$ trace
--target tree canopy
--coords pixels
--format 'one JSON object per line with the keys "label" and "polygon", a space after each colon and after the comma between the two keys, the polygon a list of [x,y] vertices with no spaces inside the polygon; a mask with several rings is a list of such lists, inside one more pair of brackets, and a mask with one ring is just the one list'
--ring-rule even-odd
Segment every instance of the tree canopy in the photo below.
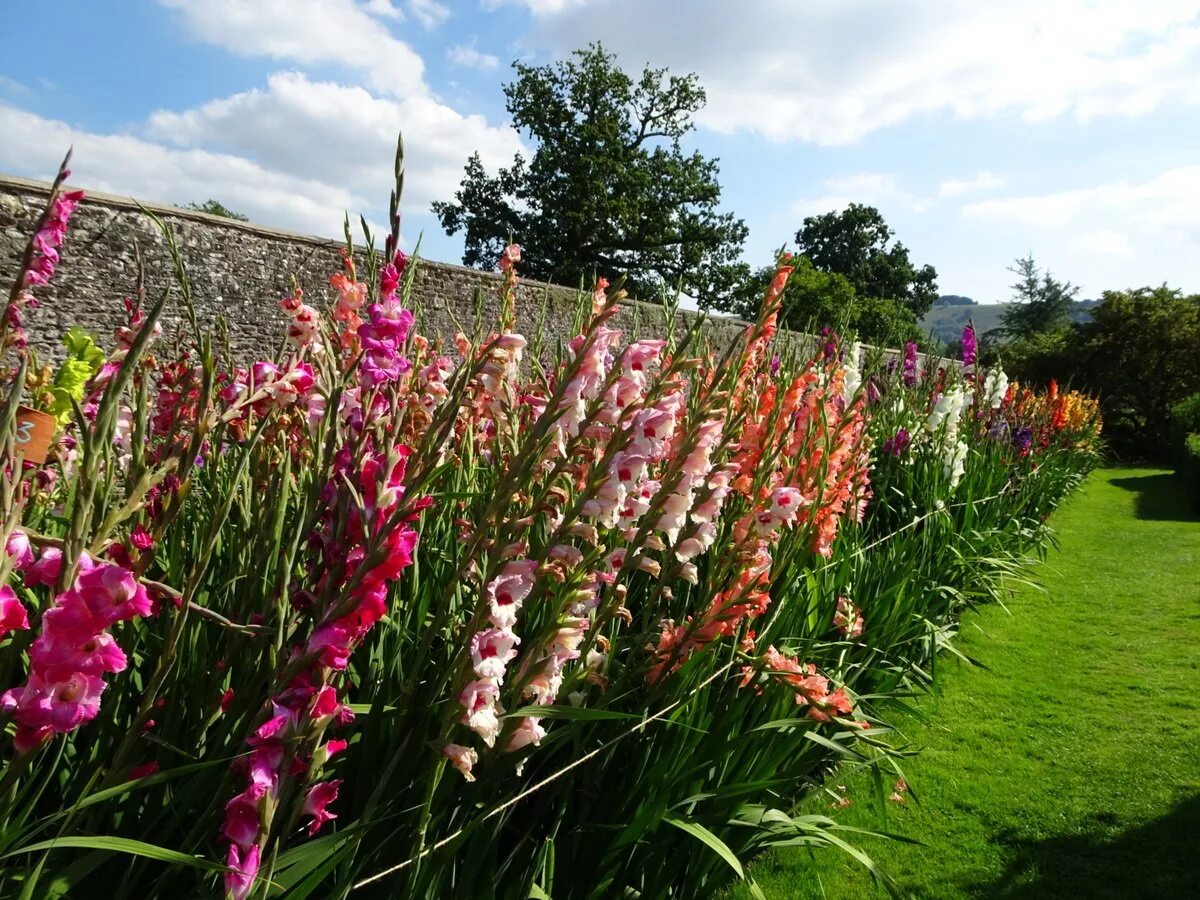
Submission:
{"label": "tree canopy", "polygon": [[707,98],[696,77],[648,67],[635,79],[620,69],[615,58],[598,43],[544,67],[514,63],[516,79],[505,86],[506,107],[514,125],[533,146],[530,160],[517,153],[511,166],[489,175],[477,153],[467,161],[464,177],[453,201],[432,205],[447,234],[465,233],[465,265],[490,269],[509,240],[522,244],[523,271],[533,278],[569,284],[599,276],[612,278],[625,273],[630,291],[647,299],[678,287],[705,307],[725,303],[750,270],[737,260],[748,230],[742,221],[719,211],[718,161],[683,149],[682,142]]}
{"label": "tree canopy", "polygon": [[[793,330],[815,332],[822,326],[851,331],[860,339],[877,345],[900,346],[908,340],[921,340],[923,335],[912,313],[902,304],[880,298],[859,296],[851,282],[843,275],[818,269],[807,257],[797,257],[782,298],[780,325]],[[754,319],[774,271],[773,267],[757,270],[738,292],[729,310],[746,319]]]}
{"label": "tree canopy", "polygon": [[190,202],[187,206],[188,209],[209,214],[244,222],[248,221],[248,217],[238,212],[229,209],[215,199],[209,199],[201,203]]}
{"label": "tree canopy", "polygon": [[850,283],[859,297],[897,301],[918,318],[930,309],[938,295],[936,270],[930,264],[918,267],[910,260],[908,249],[898,241],[891,243],[894,233],[876,207],[852,203],[844,210],[806,217],[796,236],[799,251],[819,270],[844,276]]}
{"label": "tree canopy", "polygon": [[1049,271],[1041,272],[1031,254],[1017,261],[1010,269],[1019,279],[1011,288],[1014,292],[1013,303],[1005,310],[1001,332],[1009,338],[1027,338],[1061,329],[1069,323],[1071,310],[1079,289],[1069,283],[1056,280]]}

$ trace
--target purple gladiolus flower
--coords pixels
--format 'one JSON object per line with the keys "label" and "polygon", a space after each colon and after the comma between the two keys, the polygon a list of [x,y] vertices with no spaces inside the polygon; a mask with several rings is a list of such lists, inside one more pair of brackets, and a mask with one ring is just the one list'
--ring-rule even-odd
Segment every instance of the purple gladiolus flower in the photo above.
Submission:
{"label": "purple gladiolus flower", "polygon": [[917,378],[917,344],[911,341],[906,343],[902,374],[903,382],[906,387],[911,387],[915,386]]}
{"label": "purple gladiolus flower", "polygon": [[906,429],[900,428],[893,437],[886,440],[881,446],[882,453],[898,457],[902,456],[908,448],[911,442],[911,435]]}
{"label": "purple gladiolus flower", "polygon": [[977,341],[975,331],[972,325],[968,323],[964,328],[962,334],[962,361],[965,370],[973,370],[977,356]]}

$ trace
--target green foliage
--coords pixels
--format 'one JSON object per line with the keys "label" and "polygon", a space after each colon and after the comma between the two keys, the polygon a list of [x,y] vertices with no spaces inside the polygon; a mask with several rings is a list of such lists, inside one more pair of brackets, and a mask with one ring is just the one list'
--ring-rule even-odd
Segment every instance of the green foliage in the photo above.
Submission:
{"label": "green foliage", "polygon": [[186,208],[196,211],[208,214],[244,222],[249,221],[248,217],[240,213],[229,209],[215,199],[210,199],[198,204],[194,202],[189,203]]}
{"label": "green foliage", "polygon": [[1051,378],[1100,396],[1107,435],[1115,450],[1134,458],[1165,457],[1171,442],[1172,407],[1184,398],[1200,390],[1200,295],[1187,295],[1165,286],[1105,292],[1086,321],[1035,331],[1004,344],[995,351],[1011,374],[1028,383],[1046,385]]}
{"label": "green foliage", "polygon": [[707,307],[725,302],[750,270],[737,260],[748,230],[742,221],[719,211],[718,161],[684,151],[681,141],[693,128],[693,117],[705,104],[705,94],[696,77],[647,67],[636,80],[619,68],[614,57],[598,43],[545,67],[515,63],[516,79],[505,87],[506,105],[514,126],[533,144],[533,155],[528,161],[518,153],[511,166],[490,176],[476,153],[469,159],[455,201],[432,204],[447,234],[465,233],[464,265],[491,269],[510,240],[523,245],[522,270],[528,277],[564,284],[628,274],[627,289],[646,300],[678,288]]}
{"label": "green foliage", "polygon": [[[1195,695],[1195,650],[1200,634],[1196,608],[1200,522],[1192,519],[1173,475],[1160,469],[1100,469],[1052,520],[1060,547],[1036,573],[1039,586],[1011,584],[1004,603],[965,615],[958,647],[987,668],[944,659],[936,674],[936,692],[917,701],[896,723],[921,754],[903,765],[914,797],[903,805],[886,801],[868,772],[836,771],[829,783],[846,785],[852,806],[830,813],[831,793],[818,793],[800,811],[829,813],[846,825],[914,838],[919,844],[868,839],[863,845],[906,898],[1087,898],[1091,900],[1188,897],[1200,895],[1200,874],[1192,853],[1200,819],[1195,780],[1200,768],[1200,708]],[[883,900],[888,896],[861,867],[841,854],[802,849],[774,852],[749,868],[770,900]],[[740,888],[731,897],[749,898]]]}
{"label": "green foliage", "polygon": [[1010,269],[1019,279],[1012,287],[1014,294],[1013,303],[1004,311],[1002,331],[1005,336],[1021,339],[1057,330],[1065,326],[1068,322],[1078,289],[1067,282],[1060,282],[1048,272],[1040,272],[1031,254],[1019,260]]}
{"label": "green foliage", "polygon": [[875,207],[852,203],[844,210],[806,217],[796,237],[800,253],[809,258],[818,270],[844,275],[859,296],[898,301],[917,318],[928,311],[937,297],[936,270],[927,264],[918,268],[911,260],[906,247],[898,241],[889,245],[895,234]]}
{"label": "green foliage", "polygon": [[989,342],[985,347],[983,357],[987,363],[1000,362],[1008,373],[1027,383],[1045,386],[1052,380],[1070,381],[1075,370],[1078,350],[1078,334],[1076,329],[1066,326],[1043,332],[1039,332],[1011,340],[999,345]]}
{"label": "green foliage", "polygon": [[1200,434],[1194,433],[1188,435],[1185,439],[1178,472],[1183,479],[1195,510],[1200,514]]}
{"label": "green foliage", "polygon": [[1200,391],[1200,295],[1187,296],[1165,286],[1124,291],[1107,291],[1093,313],[1091,321],[1078,327],[1078,372],[1072,383],[1100,395],[1107,429],[1127,448],[1144,453],[1163,453],[1169,445],[1171,408],[1182,399]]}
{"label": "green foliage", "polygon": [[72,326],[64,336],[63,342],[67,350],[67,355],[55,375],[50,388],[53,398],[47,410],[63,424],[71,418],[73,405],[82,401],[87,383],[103,364],[105,359],[104,353],[95,343],[91,335],[78,326]]}
{"label": "green foliage", "polygon": [[1191,434],[1200,434],[1200,393],[1196,393],[1176,403],[1171,409],[1171,421],[1177,433],[1184,436]]}
{"label": "green foliage", "polygon": [[[910,310],[898,301],[859,295],[846,276],[820,270],[805,256],[795,258],[795,268],[784,291],[780,319],[782,326],[795,331],[815,333],[825,326],[877,346],[901,346],[909,340],[921,342],[925,337]],[[772,268],[759,269],[740,289],[731,311],[745,319],[753,319],[773,273]]]}

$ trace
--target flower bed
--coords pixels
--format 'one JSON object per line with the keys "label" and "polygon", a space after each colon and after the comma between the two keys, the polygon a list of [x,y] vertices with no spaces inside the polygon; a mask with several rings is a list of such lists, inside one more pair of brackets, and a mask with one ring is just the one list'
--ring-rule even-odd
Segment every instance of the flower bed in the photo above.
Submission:
{"label": "flower bed", "polygon": [[[835,820],[793,813],[836,761],[900,774],[901,758],[879,716],[888,699],[922,686],[965,607],[988,599],[1045,539],[1045,518],[1095,461],[1096,405],[1076,394],[1033,395],[995,371],[919,370],[914,346],[893,366],[831,336],[811,359],[776,341],[776,314],[792,262],[782,256],[757,321],[719,355],[698,328],[635,340],[608,327],[625,294],[602,280],[580,298],[578,337],[555,348],[521,331],[514,299],[521,248],[506,250],[500,319],[441,347],[416,334],[405,300],[414,267],[400,250],[397,194],[385,247],[358,270],[350,247],[324,304],[296,294],[280,302],[291,322],[278,358],[232,369],[195,315],[182,256],[172,297],[135,297],[109,356],[78,333],[62,370],[41,372],[23,352],[20,313],[52,275],[76,196],[54,192],[0,329],[0,344],[13,351],[0,420],[3,457],[3,709],[12,743],[3,780],[3,894],[41,896],[104,879],[109,896],[432,896],[705,896],[767,846],[847,843]],[[45,465],[25,459],[25,420],[40,409],[61,423]],[[166,302],[181,304],[190,332],[164,341],[157,326]]]}

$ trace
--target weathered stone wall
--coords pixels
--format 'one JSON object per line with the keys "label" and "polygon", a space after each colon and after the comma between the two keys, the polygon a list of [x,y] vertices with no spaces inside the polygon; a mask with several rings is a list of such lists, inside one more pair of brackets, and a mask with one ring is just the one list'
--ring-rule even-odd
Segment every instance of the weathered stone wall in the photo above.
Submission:
{"label": "weathered stone wall", "polygon": [[[318,306],[331,295],[327,278],[340,268],[339,243],[200,213],[91,191],[73,216],[59,267],[51,286],[37,290],[41,306],[25,315],[31,344],[44,359],[61,356],[61,336],[71,325],[82,325],[106,345],[125,316],[122,300],[137,290],[139,251],[149,299],[174,285],[173,267],[162,232],[147,213],[151,212],[171,229],[184,258],[198,315],[210,328],[219,316],[228,321],[230,345],[241,360],[273,354],[284,332],[284,321],[276,302],[290,291],[292,277],[304,288],[306,299]],[[449,339],[460,327],[470,334],[476,318],[476,291],[482,291],[485,322],[495,317],[499,275],[431,261],[419,263],[410,300],[424,335]],[[0,176],[0,282],[6,295],[50,188],[47,183]],[[519,293],[522,326],[531,334],[537,320],[543,321],[547,343],[572,337],[577,305],[576,290],[523,281]],[[613,326],[645,337],[661,333],[665,324],[662,306],[631,302],[618,316]],[[723,344],[741,329],[736,320],[717,320],[709,325],[715,343]],[[163,316],[166,331],[179,328],[184,318],[181,304],[175,298]],[[695,314],[682,311],[680,326],[685,328]]]}
{"label": "weathered stone wall", "polygon": [[[304,290],[307,301],[320,307],[331,294],[327,278],[340,269],[339,243],[196,212],[90,191],[72,218],[58,271],[50,286],[37,291],[41,306],[25,315],[30,342],[43,359],[57,360],[62,354],[61,337],[73,324],[86,328],[106,347],[126,317],[122,301],[137,290],[139,252],[149,300],[174,287],[175,277],[165,238],[149,212],[169,226],[184,258],[199,319],[210,329],[220,317],[227,321],[230,345],[240,362],[272,356],[281,343],[285,322],[276,302],[290,292],[293,277]],[[422,334],[448,340],[460,328],[470,334],[476,321],[476,293],[482,291],[482,320],[489,326],[495,319],[500,275],[424,260],[417,269],[410,301]],[[6,297],[50,188],[48,183],[0,175],[0,289]],[[535,282],[521,282],[518,300],[522,329],[531,339],[540,321],[547,347],[576,334],[577,291]],[[657,304],[629,302],[612,323],[630,337],[661,336],[665,327],[665,309]],[[717,317],[704,324],[709,338],[719,351],[745,326],[734,319]],[[178,330],[184,318],[177,292],[162,320],[168,334]],[[687,329],[698,314],[680,310],[676,328]],[[812,337],[790,333],[788,340],[812,344]]]}

